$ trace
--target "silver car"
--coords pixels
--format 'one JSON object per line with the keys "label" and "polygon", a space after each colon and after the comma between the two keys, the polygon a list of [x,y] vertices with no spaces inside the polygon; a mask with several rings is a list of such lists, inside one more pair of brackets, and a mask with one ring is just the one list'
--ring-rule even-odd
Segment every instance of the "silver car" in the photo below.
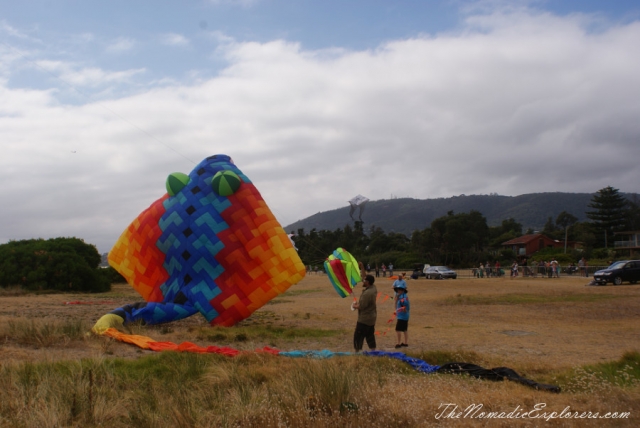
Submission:
{"label": "silver car", "polygon": [[457,273],[453,270],[445,266],[431,266],[424,271],[425,275],[427,279],[446,279],[444,278],[457,279]]}

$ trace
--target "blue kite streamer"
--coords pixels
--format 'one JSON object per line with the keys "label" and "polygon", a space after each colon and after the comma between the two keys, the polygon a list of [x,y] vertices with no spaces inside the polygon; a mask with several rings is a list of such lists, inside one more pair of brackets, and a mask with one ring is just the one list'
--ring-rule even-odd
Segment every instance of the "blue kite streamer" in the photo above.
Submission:
{"label": "blue kite streamer", "polygon": [[363,352],[364,355],[384,357],[394,358],[403,361],[407,363],[417,370],[424,373],[434,373],[441,367],[436,365],[431,365],[422,360],[416,358],[410,357],[403,353],[399,352],[392,352],[380,351],[377,350],[373,351],[367,351]]}
{"label": "blue kite streamer", "polygon": [[348,356],[354,354],[350,352],[333,352],[325,349],[325,350],[316,351],[314,350],[309,350],[301,351],[303,350],[285,351],[281,351],[277,355],[290,357],[295,358],[300,358],[309,357],[313,358],[322,359],[330,358],[336,356]]}

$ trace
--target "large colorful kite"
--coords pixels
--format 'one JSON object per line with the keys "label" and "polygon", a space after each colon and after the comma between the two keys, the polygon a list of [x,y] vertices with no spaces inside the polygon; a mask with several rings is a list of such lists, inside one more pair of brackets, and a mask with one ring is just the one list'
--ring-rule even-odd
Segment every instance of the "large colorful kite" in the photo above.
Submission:
{"label": "large colorful kite", "polygon": [[152,325],[181,319],[199,312],[213,325],[231,326],[248,317],[256,310],[303,278],[305,274],[305,268],[290,240],[251,181],[233,163],[228,155],[216,155],[204,159],[189,175],[173,172],[166,181],[167,193],[139,215],[122,234],[109,254],[108,261],[146,301],[120,307],[102,317],[93,328],[96,333],[102,333],[108,328],[140,320]]}

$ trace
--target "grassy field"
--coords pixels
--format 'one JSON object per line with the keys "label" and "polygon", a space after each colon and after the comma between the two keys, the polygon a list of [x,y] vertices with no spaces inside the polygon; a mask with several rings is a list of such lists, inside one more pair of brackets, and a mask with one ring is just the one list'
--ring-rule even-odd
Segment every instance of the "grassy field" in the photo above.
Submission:
{"label": "grassy field", "polygon": [[[129,333],[147,335],[157,340],[223,346],[248,351],[238,357],[166,353],[158,354],[101,337],[84,335],[99,317],[117,306],[139,300],[127,284],[114,286],[112,292],[98,295],[26,295],[15,289],[0,294],[0,427],[109,426],[117,427],[326,426],[416,427],[423,426],[639,426],[640,420],[640,286],[591,287],[584,278],[472,278],[440,281],[421,279],[408,282],[411,311],[409,347],[402,351],[436,365],[454,361],[474,363],[488,368],[506,366],[535,381],[560,385],[560,395],[539,391],[511,382],[492,382],[458,375],[420,374],[402,362],[385,358],[345,356],[323,360],[290,358],[252,352],[267,345],[282,350],[312,350],[351,351],[356,313],[350,310],[351,299],[339,299],[325,276],[312,274],[234,328],[209,327],[200,315],[162,326],[130,326]],[[380,277],[376,284],[379,291],[377,337],[379,350],[395,351],[391,281]],[[629,412],[626,418],[586,418],[590,415]]]}

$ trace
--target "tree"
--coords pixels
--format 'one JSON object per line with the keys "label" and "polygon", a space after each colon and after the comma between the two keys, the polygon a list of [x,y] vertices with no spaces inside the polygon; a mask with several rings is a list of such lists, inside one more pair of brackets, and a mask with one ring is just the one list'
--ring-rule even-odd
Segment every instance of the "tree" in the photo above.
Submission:
{"label": "tree", "polygon": [[548,217],[548,219],[543,228],[542,233],[550,237],[554,237],[556,229],[556,224],[553,223],[552,217]]}
{"label": "tree", "polygon": [[371,226],[369,233],[369,238],[368,251],[373,254],[376,253],[382,253],[388,250],[390,246],[389,243],[389,239],[387,235],[382,228],[375,226]]}
{"label": "tree", "polygon": [[556,220],[556,225],[563,227],[565,231],[564,246],[564,253],[566,254],[567,250],[567,246],[568,228],[577,222],[578,218],[569,213],[562,211],[558,216]]}
{"label": "tree", "polygon": [[596,231],[604,235],[604,247],[608,249],[608,236],[619,230],[623,229],[627,220],[627,201],[619,192],[619,190],[609,186],[607,186],[596,193],[593,197],[588,207],[594,210],[586,213],[587,217],[591,220]]}
{"label": "tree", "polygon": [[431,225],[431,236],[441,252],[447,257],[451,257],[451,260],[468,261],[471,253],[476,253],[482,250],[488,240],[489,230],[486,219],[479,211],[472,210],[468,213],[453,214],[453,211],[449,211],[446,216],[441,217],[434,220]]}
{"label": "tree", "polygon": [[101,257],[95,246],[86,243],[80,239],[74,238],[54,238],[49,240],[37,239],[14,241],[0,245],[0,287],[19,285],[28,290],[39,290],[82,291],[101,292],[110,290],[110,283],[98,267]]}
{"label": "tree", "polygon": [[512,218],[507,218],[509,219],[503,220],[500,226],[491,227],[489,230],[490,247],[495,248],[500,248],[502,243],[522,235],[522,224],[519,223]]}

